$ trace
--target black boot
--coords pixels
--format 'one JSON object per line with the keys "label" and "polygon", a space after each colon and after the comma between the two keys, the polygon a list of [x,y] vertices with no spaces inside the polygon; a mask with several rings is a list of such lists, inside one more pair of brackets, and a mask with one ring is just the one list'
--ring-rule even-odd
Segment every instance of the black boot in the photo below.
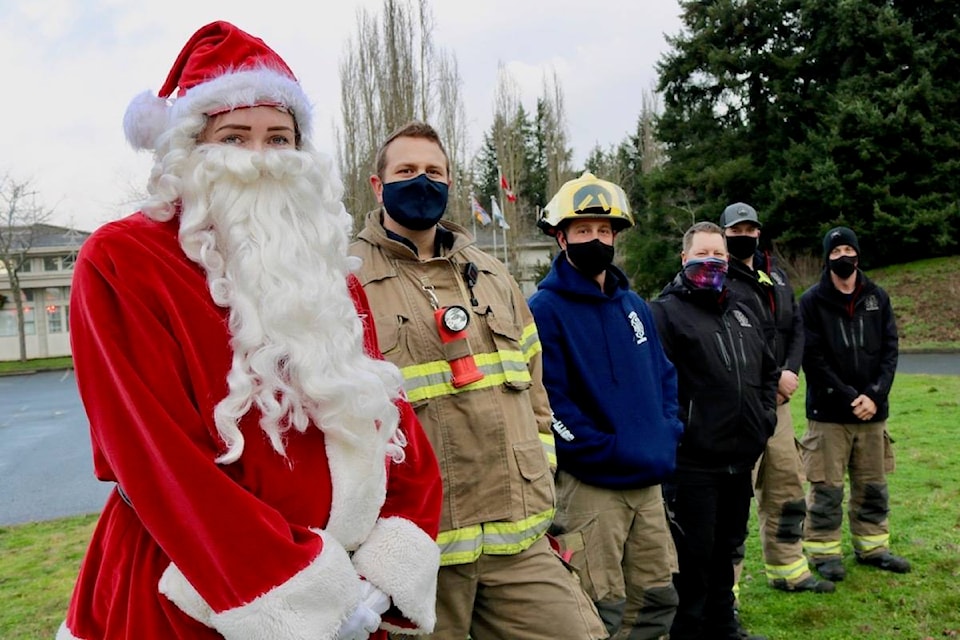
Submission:
{"label": "black boot", "polygon": [[856,559],[859,564],[871,566],[887,571],[904,574],[910,572],[911,568],[909,561],[902,557],[891,554],[888,550],[883,553],[871,556],[863,556],[857,555]]}

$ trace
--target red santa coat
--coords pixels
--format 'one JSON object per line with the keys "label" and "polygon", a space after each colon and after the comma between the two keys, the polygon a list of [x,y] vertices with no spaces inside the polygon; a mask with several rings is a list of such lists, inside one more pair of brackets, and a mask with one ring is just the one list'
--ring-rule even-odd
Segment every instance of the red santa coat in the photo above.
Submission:
{"label": "red santa coat", "polygon": [[[339,445],[312,426],[303,434],[291,430],[286,437],[286,458],[276,453],[258,425],[259,415],[254,409],[240,421],[246,446],[238,462],[221,466],[213,461],[224,449],[213,421],[214,406],[227,394],[226,375],[232,359],[225,310],[213,304],[202,269],[186,257],[177,242],[178,219],[160,224],[138,214],[102,227],[85,242],[75,266],[71,310],[71,334],[79,391],[90,421],[95,473],[100,480],[117,482],[129,499],[129,506],[116,490],[108,499],[85,557],[59,639],[85,640],[203,638],[271,639],[332,638],[359,600],[359,574],[392,597],[393,608],[384,615],[384,628],[432,629],[439,555],[435,544],[441,500],[441,482],[436,458],[409,404],[400,401],[401,429],[406,437],[405,462],[396,463]],[[366,351],[380,357],[363,290],[351,275],[348,286],[364,323]]]}

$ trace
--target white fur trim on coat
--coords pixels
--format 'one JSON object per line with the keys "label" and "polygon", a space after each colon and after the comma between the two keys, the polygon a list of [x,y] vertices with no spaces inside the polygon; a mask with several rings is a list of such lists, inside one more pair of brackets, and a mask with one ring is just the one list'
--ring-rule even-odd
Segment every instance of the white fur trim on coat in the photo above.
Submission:
{"label": "white fur trim on coat", "polygon": [[59,628],[57,632],[55,640],[81,640],[81,639],[73,635],[66,625],[66,621],[64,621]]}
{"label": "white fur trim on coat", "polygon": [[374,431],[377,427],[371,423],[369,434],[360,433],[354,442],[349,442],[335,434],[325,433],[325,445],[332,482],[332,501],[329,519],[325,530],[334,537],[349,551],[357,549],[368,537],[376,524],[386,497],[386,447]]}
{"label": "white fur trim on coat", "polygon": [[310,565],[286,581],[251,601],[236,608],[217,613],[213,611],[175,565],[171,563],[160,578],[159,590],[189,616],[214,629],[228,640],[334,640],[343,622],[358,604],[360,595],[360,579],[344,549],[326,532],[317,532],[323,539],[323,549]]}
{"label": "white fur trim on coat", "polygon": [[368,538],[353,555],[353,562],[358,573],[390,596],[394,604],[406,618],[417,625],[417,629],[389,629],[406,633],[431,633],[436,621],[435,601],[440,557],[439,547],[431,537],[410,521],[399,517],[380,519]]}

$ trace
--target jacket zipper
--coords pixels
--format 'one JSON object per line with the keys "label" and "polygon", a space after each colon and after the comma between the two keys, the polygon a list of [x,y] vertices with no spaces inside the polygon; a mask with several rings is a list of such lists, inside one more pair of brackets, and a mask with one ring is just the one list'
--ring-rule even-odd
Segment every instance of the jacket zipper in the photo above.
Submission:
{"label": "jacket zipper", "polygon": [[732,371],[732,363],[731,358],[728,352],[721,336],[718,331],[715,336],[720,352],[725,364],[728,371]]}
{"label": "jacket zipper", "polygon": [[[737,387],[738,415],[742,415],[743,411],[743,395],[742,388],[741,367],[745,366],[745,353],[743,358],[743,362],[737,362],[736,353],[736,347],[734,342],[733,333],[728,319],[723,316],[723,323],[734,359]],[[734,448],[739,449],[740,432],[738,431],[735,437]],[[728,472],[732,474],[735,470],[731,464],[728,468]],[[742,332],[741,334],[741,342],[742,340]]]}

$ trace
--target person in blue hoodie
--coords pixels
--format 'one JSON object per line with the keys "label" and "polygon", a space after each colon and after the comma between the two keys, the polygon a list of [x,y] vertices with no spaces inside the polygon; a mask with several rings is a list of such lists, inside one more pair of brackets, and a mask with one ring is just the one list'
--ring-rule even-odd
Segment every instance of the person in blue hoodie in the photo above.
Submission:
{"label": "person in blue hoodie", "polygon": [[678,416],[676,371],[661,347],[652,315],[645,301],[630,289],[625,274],[613,264],[615,235],[634,224],[628,202],[622,188],[588,173],[564,184],[543,211],[538,227],[556,239],[561,250],[529,303],[539,332],[543,354],[543,378],[553,412],[557,454],[557,512],[552,530],[595,604],[611,636],[634,640],[658,638],[669,633],[679,599],[672,580],[678,564],[659,483],[674,472],[677,446],[683,428]]}

